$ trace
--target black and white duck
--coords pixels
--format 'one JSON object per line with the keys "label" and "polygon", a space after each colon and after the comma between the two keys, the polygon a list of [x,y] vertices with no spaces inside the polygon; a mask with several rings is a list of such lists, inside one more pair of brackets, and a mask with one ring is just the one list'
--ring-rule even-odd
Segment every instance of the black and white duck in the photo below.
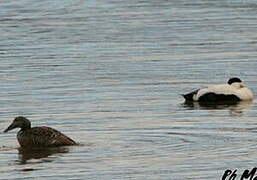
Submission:
{"label": "black and white duck", "polygon": [[253,100],[254,97],[252,91],[246,87],[240,79],[236,77],[235,77],[228,80],[227,84],[213,85],[206,88],[203,88],[199,89],[187,94],[183,94],[183,98],[184,97],[186,101],[199,102],[215,102],[213,103],[222,102],[237,102],[242,101]]}

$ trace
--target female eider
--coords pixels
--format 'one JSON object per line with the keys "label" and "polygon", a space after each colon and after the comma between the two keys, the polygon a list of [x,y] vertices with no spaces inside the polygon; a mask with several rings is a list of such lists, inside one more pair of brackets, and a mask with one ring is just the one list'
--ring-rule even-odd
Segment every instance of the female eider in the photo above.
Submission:
{"label": "female eider", "polygon": [[210,102],[215,102],[213,103],[220,102],[236,102],[240,101],[251,100],[253,99],[253,95],[252,91],[245,86],[240,79],[235,77],[236,78],[232,78],[226,83],[228,84],[219,85],[215,85],[207,87],[208,88],[199,89],[190,93],[186,94],[183,95],[186,101]]}
{"label": "female eider", "polygon": [[29,120],[23,116],[19,116],[14,119],[12,123],[4,132],[7,132],[13,129],[17,128],[21,128],[22,129],[18,132],[17,137],[19,143],[21,147],[25,148],[42,147],[54,147],[61,146],[76,145],[77,143],[70,138],[58,131],[52,128],[43,126],[41,127],[32,127],[31,129],[31,124]]}

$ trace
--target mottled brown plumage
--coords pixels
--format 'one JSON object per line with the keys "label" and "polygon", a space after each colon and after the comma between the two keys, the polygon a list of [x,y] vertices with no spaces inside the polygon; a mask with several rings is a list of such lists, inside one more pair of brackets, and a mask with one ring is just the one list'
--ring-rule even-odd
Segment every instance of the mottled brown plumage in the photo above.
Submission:
{"label": "mottled brown plumage", "polygon": [[17,137],[19,143],[21,147],[27,148],[38,147],[53,147],[71,145],[76,145],[76,142],[74,141],[70,138],[58,131],[52,128],[43,126],[41,127],[35,127],[31,128],[30,121],[24,117],[20,116],[15,118],[13,122],[4,132],[7,132],[15,128],[20,128],[22,129],[18,132]]}

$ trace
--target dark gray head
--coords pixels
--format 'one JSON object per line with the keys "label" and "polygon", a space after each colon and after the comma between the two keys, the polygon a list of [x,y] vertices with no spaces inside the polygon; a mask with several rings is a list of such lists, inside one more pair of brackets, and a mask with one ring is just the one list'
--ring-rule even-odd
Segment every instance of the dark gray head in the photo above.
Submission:
{"label": "dark gray head", "polygon": [[234,78],[230,78],[228,82],[226,82],[230,85],[233,83],[238,82],[236,83],[241,83],[242,82],[239,78],[235,77]]}
{"label": "dark gray head", "polygon": [[30,121],[26,118],[22,116],[19,116],[15,118],[10,126],[5,130],[3,131],[6,132],[7,132],[13,129],[17,128],[21,128],[21,130],[25,130],[31,128],[31,125]]}

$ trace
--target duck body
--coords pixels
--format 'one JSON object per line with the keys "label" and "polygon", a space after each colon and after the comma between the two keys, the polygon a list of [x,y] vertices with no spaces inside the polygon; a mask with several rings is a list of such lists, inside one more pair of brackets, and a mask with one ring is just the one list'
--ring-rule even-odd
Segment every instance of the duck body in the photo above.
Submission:
{"label": "duck body", "polygon": [[190,93],[186,94],[183,95],[186,101],[190,101],[209,102],[225,102],[232,101],[234,102],[251,100],[253,99],[253,95],[252,91],[245,86],[240,79],[236,78],[231,78],[228,82],[228,84],[210,86],[206,88],[199,89]]}
{"label": "duck body", "polygon": [[35,127],[28,129],[24,130],[20,130],[17,135],[17,139],[21,147],[54,147],[61,146],[76,145],[76,142],[74,141],[70,138],[58,131],[52,128],[43,126],[41,127]]}
{"label": "duck body", "polygon": [[50,127],[44,127],[46,126],[38,127],[32,127],[31,129],[31,124],[29,120],[22,116],[18,116],[20,117],[16,117],[12,123],[4,132],[7,132],[13,129],[17,128],[21,128],[17,135],[17,139],[21,147],[26,148],[48,147],[56,147],[61,146],[76,145],[77,143],[73,140],[67,136],[57,130],[54,129]]}

